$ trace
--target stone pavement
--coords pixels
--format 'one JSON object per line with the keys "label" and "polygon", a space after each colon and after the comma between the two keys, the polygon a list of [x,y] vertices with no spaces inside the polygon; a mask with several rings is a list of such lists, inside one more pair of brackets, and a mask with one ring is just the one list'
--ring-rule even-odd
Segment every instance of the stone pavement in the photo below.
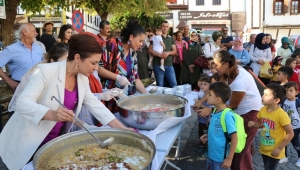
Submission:
{"label": "stone pavement", "polygon": [[[179,159],[177,160],[174,159],[175,149],[171,149],[171,150],[167,158],[169,160],[174,164],[183,170],[205,170],[206,159],[201,157],[201,155],[196,151],[200,148],[197,146],[198,140],[198,125],[196,113],[192,111],[192,116],[186,120],[186,124],[182,131],[181,136],[181,147],[179,151]],[[293,148],[291,144],[288,147],[288,154],[289,162],[287,163],[279,164],[278,170],[296,170],[300,168],[296,167],[295,163],[297,160],[297,153]],[[258,150],[259,148],[259,134],[257,134],[254,143],[256,153],[253,157],[253,165],[255,170],[264,170],[263,163],[261,155]],[[172,166],[167,166],[166,170],[173,170]]]}

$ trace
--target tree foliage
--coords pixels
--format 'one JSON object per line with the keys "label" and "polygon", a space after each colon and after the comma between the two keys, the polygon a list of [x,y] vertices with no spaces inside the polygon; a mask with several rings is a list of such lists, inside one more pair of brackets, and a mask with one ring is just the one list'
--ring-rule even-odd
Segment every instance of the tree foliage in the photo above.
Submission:
{"label": "tree foliage", "polygon": [[121,28],[125,27],[126,23],[131,20],[135,20],[139,21],[139,22],[144,28],[145,29],[149,27],[154,28],[160,26],[163,20],[164,22],[165,18],[157,14],[156,14],[152,16],[148,16],[143,13],[141,15],[135,16],[131,16],[128,12],[127,14],[119,16],[114,16],[110,21],[113,30],[114,29],[123,29]]}
{"label": "tree foliage", "polygon": [[30,14],[38,14],[44,11],[48,15],[60,14],[58,12],[62,9],[68,10],[68,8],[72,5],[79,8],[82,8],[90,12],[95,11],[103,19],[107,18],[108,14],[119,15],[129,12],[131,16],[137,16],[143,13],[146,16],[153,16],[157,12],[162,12],[167,10],[165,5],[166,1],[164,0],[21,0],[21,8]]}
{"label": "tree foliage", "polygon": [[16,10],[18,5],[20,5],[22,9],[26,11],[28,16],[37,15],[44,13],[46,17],[53,16],[61,16],[61,9],[68,11],[70,6],[75,6],[75,8],[82,8],[90,13],[95,12],[102,18],[100,19],[106,20],[109,13],[115,16],[121,16],[125,14],[129,16],[133,16],[139,18],[141,17],[141,15],[149,18],[155,16],[156,12],[163,12],[167,10],[166,5],[165,7],[166,1],[164,0],[6,0],[6,20],[0,18],[0,24],[2,25],[1,30],[2,41],[5,41],[5,45],[10,45],[13,41],[12,35],[13,33],[13,26],[16,16]]}

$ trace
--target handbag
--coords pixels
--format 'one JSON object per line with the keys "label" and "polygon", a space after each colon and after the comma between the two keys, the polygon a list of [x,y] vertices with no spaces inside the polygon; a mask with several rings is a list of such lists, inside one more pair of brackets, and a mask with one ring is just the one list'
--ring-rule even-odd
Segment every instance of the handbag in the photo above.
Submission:
{"label": "handbag", "polygon": [[[208,57],[207,59],[204,55],[200,55],[202,56],[199,56],[195,59],[194,64],[195,65],[205,69],[209,69]],[[210,50],[211,52],[211,45],[209,42]]]}
{"label": "handbag", "polygon": [[264,65],[262,65],[259,73],[259,77],[268,79],[273,77],[273,74],[272,69],[269,62],[267,60]]}

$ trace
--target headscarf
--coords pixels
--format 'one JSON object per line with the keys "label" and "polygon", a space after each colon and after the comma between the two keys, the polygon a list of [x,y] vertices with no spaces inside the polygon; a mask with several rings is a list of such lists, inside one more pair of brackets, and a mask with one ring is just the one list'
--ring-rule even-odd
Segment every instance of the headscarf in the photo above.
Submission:
{"label": "headscarf", "polygon": [[212,33],[212,38],[215,43],[217,41],[219,37],[223,35],[222,32],[218,31],[216,31]]}
{"label": "headscarf", "polygon": [[243,51],[244,50],[243,45],[243,39],[242,41],[241,37],[236,37],[235,41],[234,39],[234,44],[236,41],[240,41],[240,46],[235,46],[233,45],[232,49],[235,51]]}
{"label": "headscarf", "polygon": [[260,33],[258,34],[257,35],[255,41],[255,47],[256,47],[260,50],[266,50],[264,49],[270,48],[268,44],[267,43],[263,44],[262,43],[263,38],[267,35],[264,33]]}
{"label": "headscarf", "polygon": [[281,41],[282,45],[281,47],[285,49],[286,49],[288,48],[284,48],[284,44],[287,43],[288,45],[288,47],[291,51],[292,53],[294,51],[291,45],[290,46],[290,42],[288,38],[289,37],[282,37]]}
{"label": "headscarf", "polygon": [[191,40],[191,37],[192,33],[196,33],[197,35],[197,31],[195,29],[191,29],[189,33],[190,40],[189,44],[192,46],[196,45],[198,43],[195,41]]}

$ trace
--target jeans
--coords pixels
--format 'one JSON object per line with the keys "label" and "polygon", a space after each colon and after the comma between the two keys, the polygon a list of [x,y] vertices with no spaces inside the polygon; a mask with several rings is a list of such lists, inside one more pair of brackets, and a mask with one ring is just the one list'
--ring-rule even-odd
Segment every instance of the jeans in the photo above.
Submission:
{"label": "jeans", "polygon": [[230,170],[230,168],[228,169],[221,168],[223,162],[218,162],[214,161],[209,158],[207,158],[206,166],[205,170]]}
{"label": "jeans", "polygon": [[262,154],[263,162],[264,162],[264,166],[265,170],[275,170],[277,167],[280,160],[281,159],[276,159]]}
{"label": "jeans", "polygon": [[164,85],[164,78],[166,78],[169,84],[169,87],[174,88],[172,87],[177,86],[176,78],[175,73],[173,66],[164,66],[165,70],[166,71],[161,70],[160,67],[161,66],[153,66],[153,68],[156,80],[156,85],[159,86],[163,87]]}

